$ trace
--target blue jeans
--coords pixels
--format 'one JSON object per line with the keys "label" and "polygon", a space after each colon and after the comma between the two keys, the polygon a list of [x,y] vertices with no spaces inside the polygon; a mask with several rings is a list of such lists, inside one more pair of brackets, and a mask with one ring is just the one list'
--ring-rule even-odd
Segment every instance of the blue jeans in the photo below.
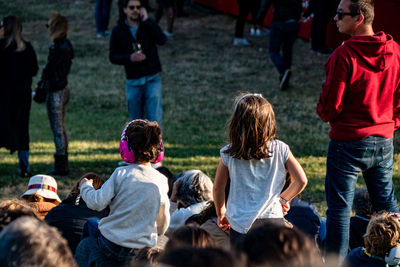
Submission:
{"label": "blue jeans", "polygon": [[98,229],[95,236],[90,236],[80,241],[75,253],[75,258],[77,262],[79,267],[90,266],[118,266],[126,264],[132,260],[135,256],[137,252],[137,249],[126,248],[113,243],[108,240],[103,236]]}
{"label": "blue jeans", "polygon": [[150,121],[157,121],[161,128],[162,126],[162,93],[161,78],[159,74],[154,74],[156,75],[146,76],[138,79],[126,80],[126,96],[128,104],[128,109],[131,120],[138,119],[143,119],[146,112],[147,119]]}
{"label": "blue jeans", "polygon": [[299,23],[295,22],[281,22],[273,21],[271,27],[270,31],[269,46],[269,55],[273,63],[278,70],[281,75],[283,75],[286,69],[290,69],[292,62],[293,46],[297,37],[300,28]]}
{"label": "blue jeans", "polygon": [[19,166],[18,171],[19,173],[23,172],[27,172],[29,169],[29,150],[18,150]]}
{"label": "blue jeans", "polygon": [[359,141],[351,141],[347,142],[330,140],[327,158],[327,164],[325,187],[326,198],[328,209],[326,213],[327,217],[327,232],[325,242],[327,251],[338,253],[341,258],[345,257],[348,251],[350,220],[350,216],[354,195],[354,191],[359,173],[362,172],[370,197],[374,211],[380,211],[384,210],[392,212],[398,212],[397,202],[394,193],[394,187],[392,179],[393,169],[393,140],[376,136],[371,136]]}
{"label": "blue jeans", "polygon": [[97,33],[104,33],[108,28],[110,13],[112,0],[97,0],[96,2],[95,13],[95,17],[96,29]]}
{"label": "blue jeans", "polygon": [[87,220],[83,227],[81,239],[82,240],[90,236],[93,237],[95,237],[98,230],[98,226],[100,219],[98,218],[91,218]]}

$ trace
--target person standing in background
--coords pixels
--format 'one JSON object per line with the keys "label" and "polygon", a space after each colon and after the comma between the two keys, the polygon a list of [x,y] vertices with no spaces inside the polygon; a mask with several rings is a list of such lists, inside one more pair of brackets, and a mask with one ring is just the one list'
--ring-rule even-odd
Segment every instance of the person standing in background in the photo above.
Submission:
{"label": "person standing in background", "polygon": [[0,107],[0,146],[9,149],[11,153],[18,151],[19,164],[18,173],[21,177],[30,177],[29,168],[29,119],[30,113],[32,89],[31,91],[32,77],[36,75],[38,71],[38,66],[36,54],[31,44],[23,40],[22,33],[22,25],[20,20],[14,16],[6,16],[0,23]]}
{"label": "person standing in background", "polygon": [[155,21],[149,18],[146,9],[139,0],[123,0],[122,5],[126,19],[121,16],[118,24],[113,29],[110,41],[109,58],[111,63],[124,66],[126,75],[126,97],[128,106],[128,110],[131,120],[138,119],[143,119],[146,114],[148,121],[157,121],[160,126],[162,125],[162,89],[160,71],[161,73],[161,64],[158,56],[157,45],[162,45],[166,43],[166,38],[161,29]]}
{"label": "person standing in background", "polygon": [[42,80],[47,81],[48,85],[46,99],[47,111],[54,139],[56,150],[54,155],[55,163],[54,169],[47,172],[47,174],[56,175],[66,175],[69,173],[68,158],[68,138],[65,125],[65,120],[66,106],[69,100],[70,94],[67,77],[69,73],[74,55],[72,46],[70,42],[67,38],[68,24],[67,18],[58,13],[53,13],[50,17],[49,21],[47,25],[50,39],[52,43],[49,48],[49,54],[47,62],[42,72]]}
{"label": "person standing in background", "polygon": [[302,0],[266,0],[265,5],[260,8],[259,14],[266,13],[273,3],[273,18],[270,31],[269,46],[269,55],[272,61],[279,73],[280,89],[285,91],[288,87],[291,74],[292,57],[293,51],[293,46],[298,34],[300,27],[299,21],[300,21],[302,10]]}
{"label": "person standing in background", "polygon": [[110,32],[108,31],[108,27],[110,15],[112,0],[96,0],[95,13],[95,21],[96,25],[97,37],[98,38],[106,37],[110,35]]}

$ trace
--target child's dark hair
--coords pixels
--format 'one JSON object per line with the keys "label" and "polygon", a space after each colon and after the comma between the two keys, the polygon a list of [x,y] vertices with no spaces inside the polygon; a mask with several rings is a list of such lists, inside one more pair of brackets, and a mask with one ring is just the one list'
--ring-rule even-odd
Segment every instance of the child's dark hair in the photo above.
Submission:
{"label": "child's dark hair", "polygon": [[93,180],[93,186],[95,190],[99,189],[103,185],[105,181],[98,175],[97,174],[92,172],[87,172],[89,173],[86,173],[80,178],[71,190],[67,197],[77,197],[80,193],[79,182],[80,184],[81,180],[85,178]]}
{"label": "child's dark hair", "polygon": [[126,135],[129,146],[134,152],[135,156],[135,163],[139,163],[154,162],[157,158],[159,154],[159,148],[161,141],[161,129],[157,122],[152,122],[139,120],[130,124],[126,131]]}
{"label": "child's dark hair", "polygon": [[183,247],[195,247],[199,248],[204,247],[217,247],[217,244],[211,235],[205,230],[197,226],[193,225],[185,225],[181,226],[172,232],[167,243],[165,247],[165,251],[167,252],[171,250]]}
{"label": "child's dark hair", "polygon": [[274,112],[270,103],[265,98],[260,95],[252,94],[241,94],[235,102],[235,110],[230,121],[229,134],[230,147],[227,148],[224,152],[234,158],[246,160],[267,158],[271,156],[272,151],[268,150],[268,143],[276,138],[276,124]]}
{"label": "child's dark hair", "polygon": [[275,266],[279,264],[282,266],[297,266],[301,267],[310,266],[322,266],[322,261],[318,254],[318,251],[313,241],[301,231],[295,228],[289,228],[285,226],[269,222],[251,229],[240,243],[239,248],[241,252],[245,253],[248,259],[248,266]]}
{"label": "child's dark hair", "polygon": [[367,219],[371,217],[373,213],[373,209],[372,205],[367,188],[360,188],[355,190],[355,193],[352,207],[356,214]]}

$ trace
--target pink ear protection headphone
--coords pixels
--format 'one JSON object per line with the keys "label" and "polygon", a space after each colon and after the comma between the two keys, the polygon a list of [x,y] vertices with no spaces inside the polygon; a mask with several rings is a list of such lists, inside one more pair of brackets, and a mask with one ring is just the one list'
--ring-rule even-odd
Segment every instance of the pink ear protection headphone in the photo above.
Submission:
{"label": "pink ear protection headphone", "polygon": [[[128,163],[134,163],[135,161],[135,157],[133,149],[129,146],[126,135],[127,128],[133,123],[139,121],[147,123],[146,121],[139,119],[135,119],[137,120],[133,120],[126,125],[121,135],[120,148],[120,154],[123,160]],[[162,141],[161,141],[158,147],[159,154],[156,160],[153,162],[154,164],[159,162],[163,160],[164,154],[164,149]]]}

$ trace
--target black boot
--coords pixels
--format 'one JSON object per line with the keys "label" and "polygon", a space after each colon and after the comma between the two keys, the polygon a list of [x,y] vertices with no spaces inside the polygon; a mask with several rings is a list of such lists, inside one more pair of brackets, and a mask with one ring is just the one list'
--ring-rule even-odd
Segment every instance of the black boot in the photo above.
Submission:
{"label": "black boot", "polygon": [[69,174],[68,159],[68,154],[62,155],[56,155],[55,153],[54,157],[55,161],[55,167],[54,169],[47,172],[47,174],[65,176]]}

